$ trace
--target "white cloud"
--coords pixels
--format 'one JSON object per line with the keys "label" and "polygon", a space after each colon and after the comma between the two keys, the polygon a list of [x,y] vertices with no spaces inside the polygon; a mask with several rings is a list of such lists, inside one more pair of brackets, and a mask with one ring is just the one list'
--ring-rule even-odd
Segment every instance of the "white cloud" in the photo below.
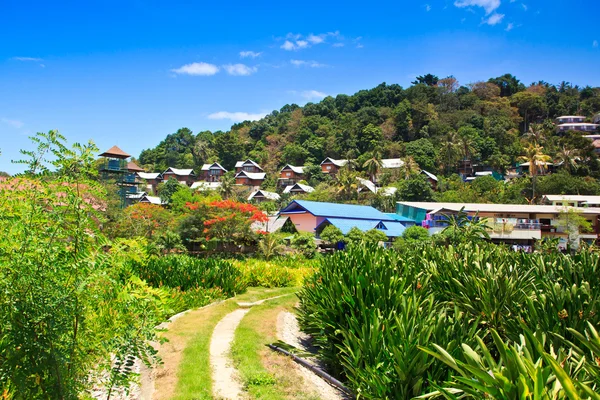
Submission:
{"label": "white cloud", "polygon": [[262,53],[263,52],[245,51],[241,51],[239,54],[241,58],[255,58],[259,57]]}
{"label": "white cloud", "polygon": [[296,41],[296,45],[300,50],[300,48],[304,48],[308,47],[309,43],[307,41],[303,40],[298,40],[300,41]]}
{"label": "white cloud", "polygon": [[356,46],[356,48],[358,48],[359,49],[365,47],[360,43],[359,42]]}
{"label": "white cloud", "polygon": [[1,121],[6,124],[18,129],[22,128],[24,125],[24,123],[22,121],[4,118],[1,118],[0,121]]}
{"label": "white cloud", "polygon": [[428,13],[431,9],[431,6],[429,4],[425,4],[425,8]]}
{"label": "white cloud", "polygon": [[528,6],[524,3],[521,3],[521,5],[524,11],[527,11],[528,10]]}
{"label": "white cloud", "polygon": [[326,67],[328,65],[317,62],[317,61],[312,60],[299,60],[293,59],[289,62],[293,65],[297,67],[305,66],[309,67],[314,68]]}
{"label": "white cloud", "polygon": [[44,60],[40,58],[28,57],[13,57],[12,59],[17,61],[21,61],[28,62],[28,61],[33,62],[40,62]]}
{"label": "white cloud", "polygon": [[599,43],[598,40],[594,40],[592,43],[592,46],[595,48],[599,47]]}
{"label": "white cloud", "polygon": [[215,65],[207,63],[201,62],[195,62],[197,63],[185,64],[179,68],[173,69],[170,71],[176,74],[182,74],[196,76],[209,76],[214,75],[219,72],[219,68]]}
{"label": "white cloud", "polygon": [[493,13],[493,14],[489,16],[490,17],[484,20],[483,19],[483,23],[493,26],[499,24],[503,19],[505,15],[503,14]]}
{"label": "white cloud", "polygon": [[505,29],[505,31],[509,32],[510,31],[514,28],[514,24],[512,23],[508,23]]}
{"label": "white cloud", "polygon": [[[312,33],[306,36],[300,34],[288,33],[285,38],[286,39],[280,47],[281,48],[288,51],[297,50],[314,46],[319,44],[326,43],[328,37],[335,38],[339,40],[343,40],[343,38],[337,30],[333,32],[329,32],[318,34]],[[275,40],[281,40],[284,38],[279,38]]]}
{"label": "white cloud", "polygon": [[297,47],[293,43],[288,40],[286,40],[281,46],[281,48],[288,51],[295,50],[296,48]]}
{"label": "white cloud", "polygon": [[223,65],[223,67],[227,72],[229,75],[240,76],[247,76],[257,72],[257,68],[255,67],[250,67],[244,64],[226,64],[228,65]]}
{"label": "white cloud", "polygon": [[326,35],[324,34],[317,35],[311,34],[307,36],[306,40],[313,44],[319,44],[323,42],[324,42],[325,38]]}
{"label": "white cloud", "polygon": [[344,47],[344,43],[338,42],[336,43],[335,43],[331,46],[334,47]]}
{"label": "white cloud", "polygon": [[319,100],[324,98],[328,95],[320,91],[314,90],[305,90],[307,91],[303,91],[299,94],[307,100],[314,100],[318,99]]}
{"label": "white cloud", "polygon": [[303,36],[300,34],[288,33],[286,36],[287,39],[293,40],[295,41],[301,38]]}
{"label": "white cloud", "polygon": [[209,119],[218,120],[227,119],[233,122],[237,122],[250,121],[258,120],[264,117],[268,113],[258,113],[236,112],[231,112],[221,111],[219,112],[213,113],[207,116]]}
{"label": "white cloud", "polygon": [[500,6],[501,0],[456,0],[454,3],[455,6],[461,8],[474,6],[481,7],[485,10],[486,14],[490,14]]}

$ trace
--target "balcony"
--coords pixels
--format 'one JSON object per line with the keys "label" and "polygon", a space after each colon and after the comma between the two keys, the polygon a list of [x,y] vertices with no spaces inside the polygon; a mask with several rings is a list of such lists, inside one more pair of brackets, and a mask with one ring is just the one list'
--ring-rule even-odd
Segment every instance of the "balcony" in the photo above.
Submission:
{"label": "balcony", "polygon": [[542,224],[537,220],[510,218],[497,218],[489,221],[488,222],[490,238],[495,239],[520,239],[524,240],[535,239],[541,239]]}

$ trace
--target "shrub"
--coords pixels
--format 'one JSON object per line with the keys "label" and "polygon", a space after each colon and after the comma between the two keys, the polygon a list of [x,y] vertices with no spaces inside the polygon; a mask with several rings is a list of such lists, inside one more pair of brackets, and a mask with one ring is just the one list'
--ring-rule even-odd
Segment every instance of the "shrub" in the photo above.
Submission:
{"label": "shrub", "polygon": [[341,230],[333,225],[329,225],[324,228],[320,234],[320,238],[325,242],[330,245],[335,245],[344,240],[344,236]]}
{"label": "shrub", "polygon": [[301,286],[306,278],[314,273],[315,267],[311,265],[311,260],[303,259],[290,260],[288,256],[284,258],[276,258],[270,261],[256,260],[257,259],[238,260],[234,261],[234,265],[243,275],[243,279],[247,286],[258,287],[290,287]]}
{"label": "shrub", "polygon": [[291,241],[291,246],[300,252],[303,256],[307,258],[311,258],[315,256],[317,247],[315,242],[314,237],[311,233],[306,232],[294,235]]}

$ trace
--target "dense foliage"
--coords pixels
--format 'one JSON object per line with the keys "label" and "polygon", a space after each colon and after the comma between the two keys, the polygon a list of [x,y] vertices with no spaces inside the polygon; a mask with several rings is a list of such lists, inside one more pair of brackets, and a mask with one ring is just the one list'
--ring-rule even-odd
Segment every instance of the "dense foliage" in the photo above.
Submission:
{"label": "dense foliage", "polygon": [[[600,177],[600,166],[590,140],[575,132],[556,134],[553,123],[555,118],[562,115],[582,115],[590,118],[600,111],[600,88],[574,86],[566,82],[554,85],[542,81],[526,86],[510,73],[487,81],[462,85],[453,77],[418,80],[406,89],[396,84],[382,84],[370,90],[362,90],[351,96],[342,94],[300,107],[294,104],[285,106],[257,121],[237,123],[227,132],[202,132],[195,134],[185,127],[168,136],[156,148],[143,150],[138,161],[149,170],[164,171],[167,167],[194,168],[198,171],[203,163],[217,161],[230,171],[238,160],[250,158],[262,165],[269,175],[264,187],[274,189],[279,168],[286,164],[307,166],[307,182],[315,187],[328,179],[318,172],[318,165],[325,157],[354,159],[356,168],[365,177],[372,177],[379,168],[373,159],[401,157],[430,172],[450,177],[464,161],[490,166],[501,173],[521,162],[546,159],[560,164],[566,175]],[[431,198],[431,193],[417,180],[402,184],[400,177],[382,173],[382,183],[401,185],[400,197],[407,200]],[[580,193],[572,184],[562,188],[546,186],[539,188],[541,193]],[[507,196],[506,201],[521,202],[534,196],[529,185],[518,190],[518,198]],[[340,178],[337,198],[348,201],[348,185],[357,185],[353,178],[345,187]],[[330,199],[335,197],[326,184],[310,196]],[[599,193],[596,185],[592,192]]]}
{"label": "dense foliage", "polygon": [[431,396],[470,394],[475,398],[493,397],[497,399],[534,398],[555,399],[571,397],[569,389],[585,398],[588,391],[598,390],[598,338],[595,330],[600,322],[600,256],[596,253],[582,252],[572,256],[553,252],[534,254],[512,252],[502,246],[466,243],[455,247],[407,246],[398,252],[375,247],[355,246],[323,259],[320,270],[308,280],[300,294],[300,322],[305,331],[314,337],[325,362],[363,398],[380,399],[410,398],[432,392]]}

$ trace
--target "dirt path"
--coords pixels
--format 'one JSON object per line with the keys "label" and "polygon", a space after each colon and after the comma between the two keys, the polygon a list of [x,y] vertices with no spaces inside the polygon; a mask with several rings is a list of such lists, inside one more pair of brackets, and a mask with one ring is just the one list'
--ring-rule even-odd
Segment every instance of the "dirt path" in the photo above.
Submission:
{"label": "dirt path", "polygon": [[235,331],[244,316],[250,310],[246,308],[236,310],[225,316],[216,326],[211,337],[210,350],[210,361],[212,369],[213,389],[213,393],[216,398],[229,399],[233,400],[242,398],[243,389],[238,377],[236,369],[232,366],[232,362],[230,356],[231,345],[234,338]]}
{"label": "dirt path", "polygon": [[[292,346],[305,351],[310,351],[308,343],[310,337],[300,330],[296,317],[292,312],[284,311],[278,314],[277,323],[277,335],[280,340]],[[317,393],[320,399],[325,400],[341,400],[347,398],[339,390],[308,369],[294,363],[294,367],[313,391]]]}

